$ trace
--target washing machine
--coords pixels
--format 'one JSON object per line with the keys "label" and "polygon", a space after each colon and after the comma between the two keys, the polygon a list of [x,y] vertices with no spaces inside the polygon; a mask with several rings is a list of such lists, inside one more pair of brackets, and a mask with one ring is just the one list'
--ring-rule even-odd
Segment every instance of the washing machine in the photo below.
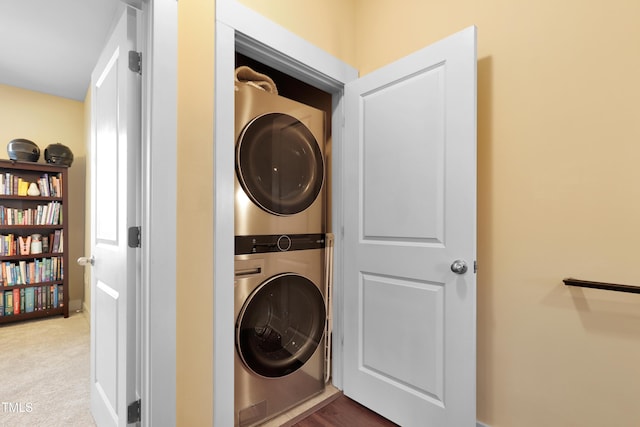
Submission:
{"label": "washing machine", "polygon": [[236,145],[235,204],[235,235],[268,235],[326,233],[325,134],[325,112],[278,95],[267,92],[243,83],[235,82],[235,141]]}
{"label": "washing machine", "polygon": [[235,275],[235,300],[234,309],[236,321],[235,329],[235,426],[244,427],[259,424],[322,392],[325,386],[325,358],[327,313],[325,279],[325,236],[321,234],[279,235],[236,236]]}

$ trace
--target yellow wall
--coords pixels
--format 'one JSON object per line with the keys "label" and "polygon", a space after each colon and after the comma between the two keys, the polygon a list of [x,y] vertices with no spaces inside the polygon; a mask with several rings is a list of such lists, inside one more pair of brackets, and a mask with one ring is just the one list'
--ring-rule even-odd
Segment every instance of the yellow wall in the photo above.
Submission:
{"label": "yellow wall", "polygon": [[[81,256],[92,253],[91,242],[91,165],[87,163],[87,158],[85,155],[83,159],[85,171],[85,180],[84,195],[85,199],[84,222],[84,250]],[[84,102],[84,130],[85,152],[89,154],[91,145],[91,88],[88,88],[86,94]],[[87,318],[90,319],[91,299],[91,268],[83,268],[84,272],[83,280],[84,294],[83,309],[87,314]]]}
{"label": "yellow wall", "polygon": [[177,233],[176,336],[177,379],[176,390],[176,400],[177,426],[212,426],[213,378],[212,366],[213,354],[213,287],[212,245],[213,227],[213,100],[214,2],[209,0],[181,0],[178,5],[178,88]]}
{"label": "yellow wall", "polygon": [[[45,163],[44,150],[50,144],[61,143],[69,147],[74,155],[74,161],[68,172],[69,212],[68,224],[69,228],[69,243],[70,247],[69,262],[84,254],[85,159],[86,155],[84,133],[84,107],[82,102],[0,84],[0,147],[0,158],[8,159],[6,144],[11,140],[17,138],[25,138],[37,143],[41,152],[39,163]],[[64,268],[69,275],[69,293],[70,309],[80,309],[84,297],[83,270],[74,261]]]}
{"label": "yellow wall", "polygon": [[[319,2],[242,0],[242,2],[366,73],[473,23],[479,27],[478,96],[478,151],[479,186],[478,241],[478,419],[493,427],[564,426],[631,426],[640,423],[640,363],[640,296],[602,291],[565,288],[561,280],[567,276],[640,285],[637,268],[640,208],[640,120],[640,26],[640,3],[634,0],[539,2],[520,0],[394,1],[366,0]],[[180,2],[179,127],[179,235],[190,235],[194,225],[206,242],[211,235],[211,184],[213,12],[209,1],[185,0]],[[211,380],[211,354],[210,267],[211,252],[209,243],[191,249],[186,238],[178,246],[178,425],[210,425]],[[193,266],[202,266],[197,279]]]}
{"label": "yellow wall", "polygon": [[316,1],[282,0],[267,1],[261,0],[240,0],[237,2],[241,3],[271,20],[343,61],[351,65],[355,65],[356,53],[356,43],[354,23],[357,13],[354,0],[330,0]]}

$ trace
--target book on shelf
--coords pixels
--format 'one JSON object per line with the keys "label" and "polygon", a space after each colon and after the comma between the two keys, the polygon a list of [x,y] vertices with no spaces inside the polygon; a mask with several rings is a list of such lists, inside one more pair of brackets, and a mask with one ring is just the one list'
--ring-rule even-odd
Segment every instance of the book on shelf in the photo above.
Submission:
{"label": "book on shelf", "polygon": [[28,266],[29,266],[29,270],[28,275],[29,279],[29,283],[36,283],[36,273],[35,262],[31,262]]}
{"label": "book on shelf", "polygon": [[18,289],[6,290],[0,293],[0,316],[10,316],[39,311],[64,307],[63,296],[64,298],[63,285],[52,284]]}
{"label": "book on shelf", "polygon": [[57,197],[62,197],[61,184],[62,178],[57,176],[53,176],[52,178],[51,176],[51,187],[53,191],[54,196]]}
{"label": "book on shelf", "polygon": [[33,287],[29,287],[25,289],[25,312],[29,313],[34,311],[35,307],[35,290]]}
{"label": "book on shelf", "polygon": [[6,316],[13,315],[13,292],[14,291],[10,290],[4,292],[4,313]]}
{"label": "book on shelf", "polygon": [[5,256],[9,256],[14,254],[15,249],[16,245],[15,240],[15,235],[11,233],[4,235],[0,235],[0,255]]}
{"label": "book on shelf", "polygon": [[[0,235],[0,256],[28,255],[41,256],[41,254],[31,254],[31,235],[19,236],[12,233]],[[64,233],[62,229],[58,229],[47,235],[46,235],[49,243],[48,252],[51,253],[63,253],[64,243]]]}
{"label": "book on shelf", "polygon": [[28,282],[27,269],[27,264],[25,260],[21,260],[18,264],[18,277],[19,275],[18,283],[21,284],[27,284]]}
{"label": "book on shelf", "polygon": [[20,314],[20,289],[16,289],[11,290],[13,291],[13,314]]}
{"label": "book on shelf", "polygon": [[47,258],[37,258],[32,261],[22,260],[15,262],[5,261],[0,264],[2,283],[3,287],[9,287],[17,285],[24,285],[63,280],[64,275],[63,270],[63,257],[49,257]]}
{"label": "book on shelf", "polygon": [[19,176],[17,176],[9,172],[5,172],[4,174],[0,174],[0,194],[7,195],[28,196],[28,187],[33,182],[36,184],[40,192],[40,196],[47,197],[62,197],[62,174],[49,175],[48,173],[44,173],[40,178],[29,181]]}
{"label": "book on shelf", "polygon": [[50,246],[51,244],[50,251],[52,253],[62,253],[63,251],[63,243],[64,235],[63,230],[55,230],[52,237],[50,237]]}
{"label": "book on shelf", "polygon": [[38,182],[41,195],[42,196],[48,197],[50,193],[50,189],[48,183],[48,174],[45,173],[39,180]]}
{"label": "book on shelf", "polygon": [[34,208],[27,208],[23,209],[0,206],[0,224],[5,225],[60,225],[63,223],[61,202],[53,201],[45,205],[38,205]]}
{"label": "book on shelf", "polygon": [[11,263],[9,262],[3,262],[2,265],[2,274],[3,282],[4,286],[12,286],[14,285],[14,281],[13,279]]}
{"label": "book on shelf", "polygon": [[21,196],[27,196],[28,189],[30,182],[26,181],[21,178],[19,178],[18,183],[18,195]]}

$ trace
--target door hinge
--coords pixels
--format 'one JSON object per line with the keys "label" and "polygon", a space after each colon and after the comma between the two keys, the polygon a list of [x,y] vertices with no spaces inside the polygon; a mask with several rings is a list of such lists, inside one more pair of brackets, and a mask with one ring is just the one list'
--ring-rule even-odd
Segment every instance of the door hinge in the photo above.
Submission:
{"label": "door hinge", "polygon": [[474,260],[474,273],[477,273],[478,268],[477,266],[477,262],[478,261]]}
{"label": "door hinge", "polygon": [[134,227],[129,227],[128,232],[128,246],[131,248],[140,248],[141,246],[141,227],[139,226],[132,226]]}
{"label": "door hinge", "polygon": [[142,74],[141,68],[142,64],[142,56],[141,52],[131,51],[129,51],[129,68],[130,70],[139,74]]}
{"label": "door hinge", "polygon": [[128,407],[127,415],[127,422],[128,424],[140,422],[141,420],[141,400],[139,399],[130,404]]}

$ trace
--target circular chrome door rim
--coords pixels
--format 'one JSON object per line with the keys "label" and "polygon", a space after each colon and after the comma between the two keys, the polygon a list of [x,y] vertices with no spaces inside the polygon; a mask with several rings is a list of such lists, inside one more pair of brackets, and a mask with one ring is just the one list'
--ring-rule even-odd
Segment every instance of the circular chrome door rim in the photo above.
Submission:
{"label": "circular chrome door rim", "polygon": [[[285,216],[293,215],[302,212],[314,203],[321,191],[324,181],[324,161],[322,152],[314,135],[303,123],[294,117],[283,113],[267,113],[254,118],[243,129],[238,139],[236,149],[236,171],[239,181],[245,192],[252,201],[262,209],[274,215]],[[264,184],[262,177],[243,167],[243,159],[251,156],[243,155],[244,149],[249,150],[256,139],[261,137],[273,129],[273,124],[277,119],[289,124],[282,127],[291,136],[295,136],[295,143],[306,152],[302,160],[308,166],[307,170],[308,174],[307,180],[299,186],[298,194],[290,199],[276,198],[268,191],[262,188],[259,184]],[[269,170],[274,174],[279,174],[278,167],[269,166]],[[279,166],[287,167],[286,163]]]}
{"label": "circular chrome door rim", "polygon": [[[293,273],[283,273],[274,276],[261,283],[245,300],[236,320],[236,332],[235,336],[236,350],[244,365],[253,373],[261,377],[268,378],[281,378],[292,374],[302,367],[313,355],[321,345],[324,336],[326,320],[326,304],[323,296],[320,290],[312,281],[301,275]],[[304,284],[308,284],[307,289],[312,289],[310,296],[317,302],[316,307],[321,307],[320,314],[316,320],[319,327],[313,328],[311,332],[315,332],[316,336],[310,337],[301,345],[299,345],[295,354],[291,354],[288,358],[276,361],[271,360],[271,365],[262,369],[252,366],[252,362],[246,357],[241,345],[242,339],[242,330],[241,326],[246,315],[250,308],[251,304],[262,291],[267,287],[287,277],[302,279]],[[286,373],[275,375],[265,375],[264,372],[269,369],[288,371]],[[313,307],[309,307],[308,314],[313,315]],[[286,369],[295,366],[292,370]]]}

